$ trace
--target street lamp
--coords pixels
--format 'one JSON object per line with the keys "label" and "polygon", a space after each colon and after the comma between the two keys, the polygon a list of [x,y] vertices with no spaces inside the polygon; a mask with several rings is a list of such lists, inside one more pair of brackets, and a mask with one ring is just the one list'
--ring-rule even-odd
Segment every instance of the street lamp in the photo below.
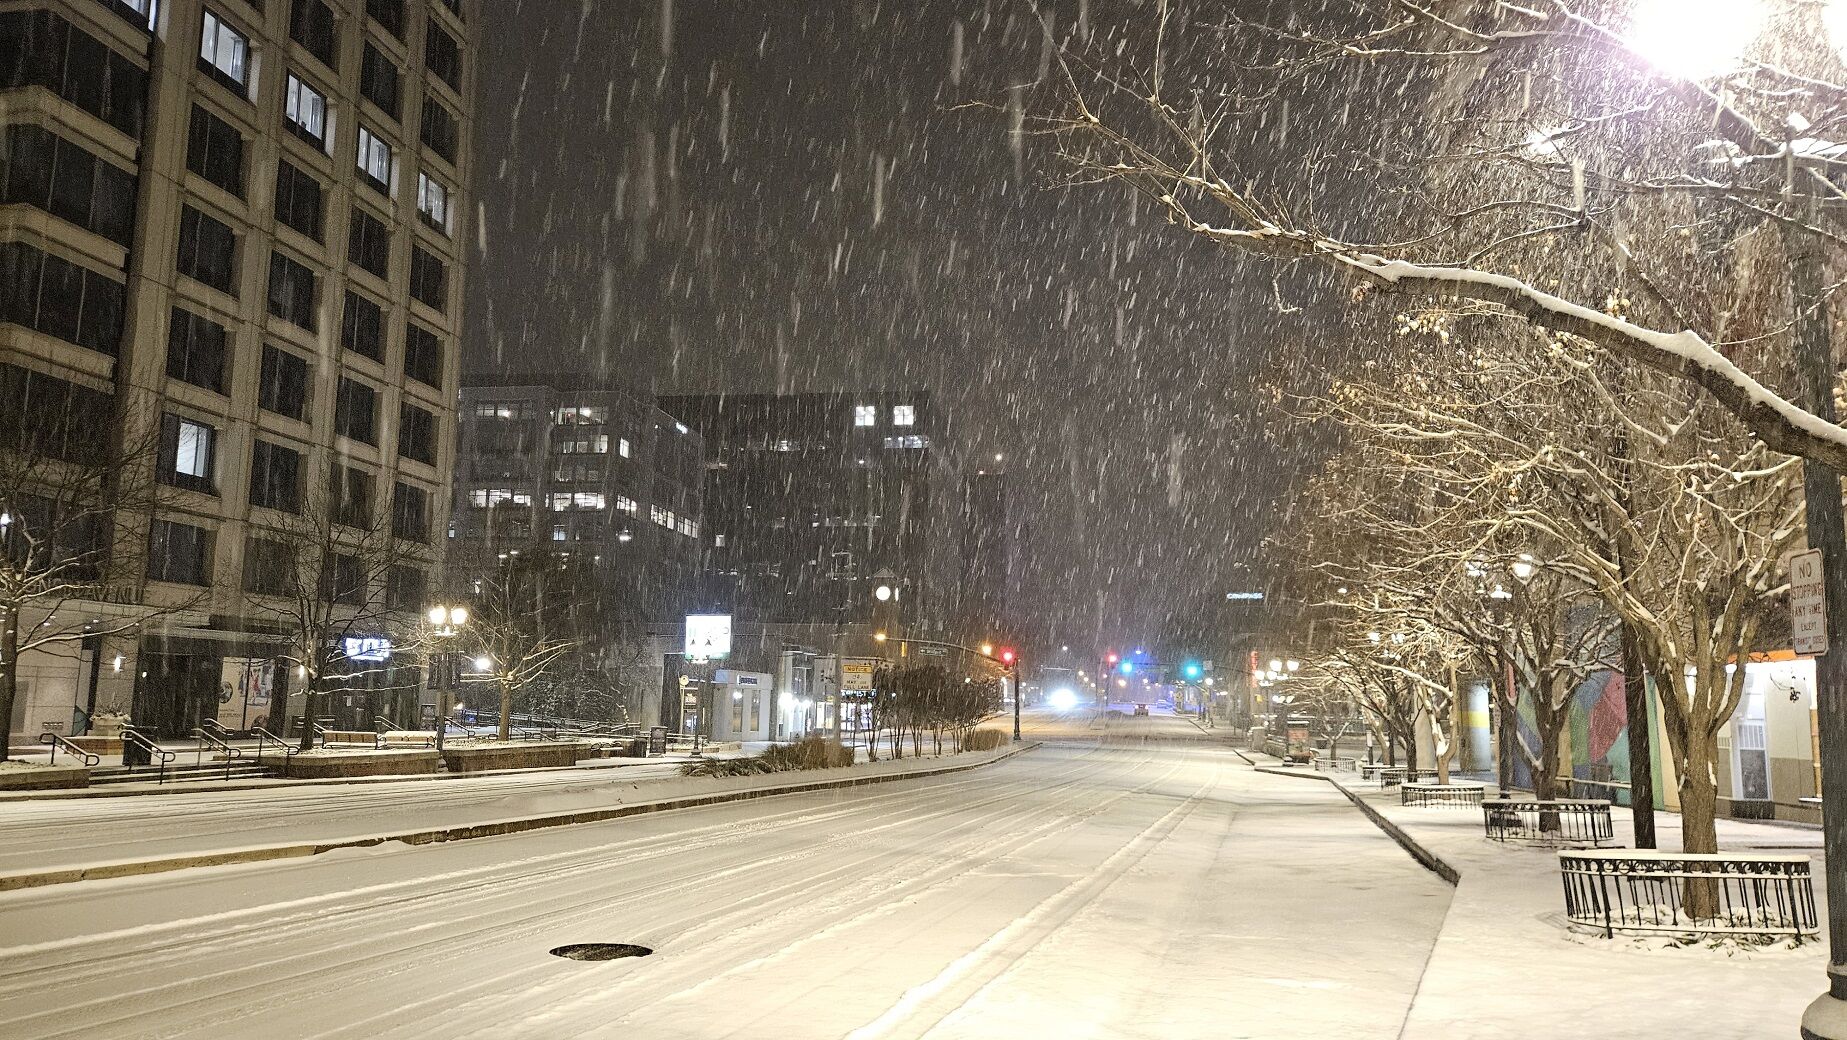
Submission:
{"label": "street lamp", "polygon": [[431,655],[431,684],[435,699],[434,712],[435,744],[438,751],[442,751],[450,713],[453,709],[448,701],[453,697],[457,680],[455,656],[447,650],[447,644],[458,636],[460,630],[469,620],[469,611],[465,606],[438,604],[429,608],[426,619],[430,627],[433,649]]}

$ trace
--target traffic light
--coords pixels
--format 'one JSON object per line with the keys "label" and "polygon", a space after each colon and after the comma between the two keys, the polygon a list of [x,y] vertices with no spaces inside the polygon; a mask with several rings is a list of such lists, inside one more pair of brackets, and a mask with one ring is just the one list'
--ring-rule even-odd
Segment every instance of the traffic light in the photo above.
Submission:
{"label": "traffic light", "polygon": [[1105,657],[1106,663],[1112,666],[1116,665],[1119,660],[1119,656],[1113,652],[1109,652]]}
{"label": "traffic light", "polygon": [[1204,674],[1203,666],[1197,661],[1188,660],[1182,664],[1182,673],[1185,678],[1191,681],[1196,681],[1202,678]]}
{"label": "traffic light", "polygon": [[1015,664],[1017,657],[1016,651],[1012,648],[1008,647],[1004,647],[999,650],[998,658],[1002,664],[1010,667]]}
{"label": "traffic light", "polygon": [[1134,663],[1129,660],[1125,659],[1120,661],[1117,670],[1123,675],[1131,675],[1134,671]]}

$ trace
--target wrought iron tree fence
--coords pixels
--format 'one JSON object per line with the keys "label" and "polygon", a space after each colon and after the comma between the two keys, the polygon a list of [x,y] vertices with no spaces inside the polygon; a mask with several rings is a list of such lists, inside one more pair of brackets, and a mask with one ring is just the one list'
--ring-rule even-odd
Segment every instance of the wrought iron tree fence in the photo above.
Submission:
{"label": "wrought iron tree fence", "polygon": [[1484,785],[1478,783],[1444,784],[1418,780],[1404,783],[1400,788],[1402,805],[1408,807],[1470,807],[1482,804],[1484,797]]}
{"label": "wrought iron tree fence", "polygon": [[1649,850],[1573,850],[1559,852],[1568,919],[1573,923],[1593,927],[1612,937],[1615,931],[1651,933],[1807,936],[1820,933],[1808,857],[1792,855],[1740,855],[1672,853]]}
{"label": "wrought iron tree fence", "polygon": [[1591,799],[1541,800],[1531,799],[1486,799],[1482,804],[1486,836],[1491,840],[1596,845],[1613,840],[1613,826],[1609,801]]}

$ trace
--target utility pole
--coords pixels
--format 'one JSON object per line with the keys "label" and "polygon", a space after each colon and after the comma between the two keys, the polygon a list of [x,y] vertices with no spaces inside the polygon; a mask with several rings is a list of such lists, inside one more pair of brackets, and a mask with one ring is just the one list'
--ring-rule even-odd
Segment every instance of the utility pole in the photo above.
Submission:
{"label": "utility pole", "polygon": [[[1825,875],[1829,945],[1829,991],[1810,1005],[1805,1014],[1802,1032],[1805,1037],[1847,1038],[1847,896],[1847,653],[1824,653],[1816,657],[1816,694],[1822,786]],[[1830,424],[1836,421],[1833,392],[1836,374],[1822,260],[1815,236],[1785,229],[1783,238],[1791,269],[1796,364],[1803,406]],[[1847,528],[1843,527],[1841,475],[1830,467],[1811,459],[1803,460],[1808,545],[1822,553],[1826,628],[1831,641],[1847,632]],[[1796,166],[1791,175],[1800,182],[1795,195],[1805,202],[1810,221],[1819,213],[1813,182],[1818,173]]]}

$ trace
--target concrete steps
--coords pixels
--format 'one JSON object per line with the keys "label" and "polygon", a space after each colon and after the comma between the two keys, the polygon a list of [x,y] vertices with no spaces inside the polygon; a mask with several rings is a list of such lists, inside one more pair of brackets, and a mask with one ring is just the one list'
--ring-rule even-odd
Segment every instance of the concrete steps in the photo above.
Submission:
{"label": "concrete steps", "polygon": [[[281,774],[270,766],[233,761],[228,768],[224,762],[209,762],[201,764],[177,763],[168,766],[164,777],[167,782],[184,781],[270,779]],[[91,770],[90,782],[92,786],[120,783],[156,781],[160,778],[160,771],[154,766],[141,766],[131,770],[125,767],[102,767]]]}

